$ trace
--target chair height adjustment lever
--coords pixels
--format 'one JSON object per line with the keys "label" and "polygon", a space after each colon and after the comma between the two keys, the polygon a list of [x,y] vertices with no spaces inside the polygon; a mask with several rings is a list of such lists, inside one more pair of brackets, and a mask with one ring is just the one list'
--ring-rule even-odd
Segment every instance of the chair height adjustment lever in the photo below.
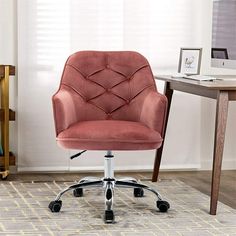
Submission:
{"label": "chair height adjustment lever", "polygon": [[71,160],[81,155],[88,150],[84,150],[80,152],[71,156],[70,158]]}

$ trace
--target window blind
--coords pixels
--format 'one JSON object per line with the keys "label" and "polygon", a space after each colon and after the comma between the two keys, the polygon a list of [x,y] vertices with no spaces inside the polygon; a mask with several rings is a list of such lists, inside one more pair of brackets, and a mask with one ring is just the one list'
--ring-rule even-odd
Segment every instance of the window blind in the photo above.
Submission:
{"label": "window blind", "polygon": [[195,14],[195,10],[198,0],[178,0],[174,2],[171,0],[160,1],[152,0],[83,0],[38,0],[31,1],[25,0],[18,1],[19,17],[24,19],[28,32],[24,35],[24,29],[19,28],[23,41],[31,41],[25,44],[26,49],[30,44],[32,49],[27,52],[36,57],[30,62],[35,62],[41,68],[57,67],[70,53],[81,50],[137,50],[144,54],[150,61],[153,66],[160,69],[165,68],[176,69],[180,47],[189,46],[193,47],[199,45],[198,26],[199,17]]}

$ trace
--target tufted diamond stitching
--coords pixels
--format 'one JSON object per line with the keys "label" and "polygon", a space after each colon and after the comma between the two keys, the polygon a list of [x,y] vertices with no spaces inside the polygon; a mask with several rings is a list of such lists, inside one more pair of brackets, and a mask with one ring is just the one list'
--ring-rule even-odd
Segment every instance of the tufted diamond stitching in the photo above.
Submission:
{"label": "tufted diamond stitching", "polygon": [[[127,80],[125,79],[127,78],[122,75],[113,71],[114,70],[106,69],[106,68],[101,71],[97,73],[94,74],[88,78],[89,80],[99,84],[100,85],[105,88],[109,88],[113,87],[121,82]],[[108,79],[111,78],[113,79]]]}
{"label": "tufted diamond stitching", "polygon": [[87,55],[79,59],[79,53],[72,55],[68,60],[64,72],[62,80],[62,84],[67,86],[72,89],[88,103],[98,108],[106,114],[107,119],[112,119],[112,115],[115,111],[116,113],[125,106],[130,107],[132,103],[148,89],[153,87],[155,90],[155,86],[149,66],[145,58],[138,54],[130,54],[131,58],[125,56],[119,60],[116,60],[117,53],[113,52],[99,52],[101,53],[91,52],[91,58]]}

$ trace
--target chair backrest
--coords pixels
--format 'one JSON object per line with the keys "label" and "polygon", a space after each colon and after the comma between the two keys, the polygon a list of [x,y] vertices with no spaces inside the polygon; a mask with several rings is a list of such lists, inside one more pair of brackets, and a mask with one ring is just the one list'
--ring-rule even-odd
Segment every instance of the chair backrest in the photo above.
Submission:
{"label": "chair backrest", "polygon": [[112,119],[121,120],[138,121],[140,116],[142,104],[146,95],[151,91],[156,91],[156,88],[152,72],[148,61],[140,54],[136,52],[126,51],[103,52],[101,51],[81,51],[70,56],[66,62],[60,85],[60,89],[70,91],[73,97],[74,103],[78,105],[79,113],[79,121],[88,120],[95,120]]}

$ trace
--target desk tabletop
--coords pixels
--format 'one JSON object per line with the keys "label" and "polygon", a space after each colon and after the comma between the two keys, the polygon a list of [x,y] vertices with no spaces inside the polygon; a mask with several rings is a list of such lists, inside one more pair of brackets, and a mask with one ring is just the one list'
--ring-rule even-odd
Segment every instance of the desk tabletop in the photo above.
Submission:
{"label": "desk tabletop", "polygon": [[154,75],[155,79],[160,80],[167,82],[185,85],[191,85],[194,87],[204,88],[216,90],[236,90],[236,75],[210,75],[208,76],[215,77],[218,79],[211,81],[199,81],[183,78],[173,78],[169,75]]}

